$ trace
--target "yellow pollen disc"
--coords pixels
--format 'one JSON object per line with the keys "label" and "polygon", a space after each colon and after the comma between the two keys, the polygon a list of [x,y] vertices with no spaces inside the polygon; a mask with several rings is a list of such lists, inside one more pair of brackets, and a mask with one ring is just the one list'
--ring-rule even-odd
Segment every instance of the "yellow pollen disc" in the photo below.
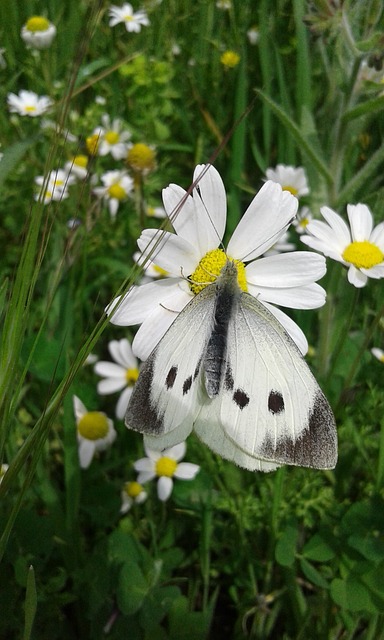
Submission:
{"label": "yellow pollen disc", "polygon": [[297,196],[298,192],[298,189],[290,185],[282,185],[282,190],[284,190],[290,192],[292,195]]}
{"label": "yellow pollen disc", "polygon": [[155,467],[155,471],[157,476],[161,476],[172,477],[177,467],[177,463],[175,460],[165,456],[163,456],[156,462]]}
{"label": "yellow pollen disc", "polygon": [[98,134],[94,134],[86,138],[86,146],[88,151],[91,155],[95,155],[97,152],[99,144],[99,140],[100,136]]}
{"label": "yellow pollen disc", "polygon": [[147,145],[143,143],[135,143],[129,150],[127,156],[127,162],[135,171],[142,172],[149,172],[155,168],[155,152],[152,148]]}
{"label": "yellow pollen disc", "polygon": [[384,255],[380,249],[374,244],[368,241],[355,241],[347,246],[342,255],[342,259],[358,268],[369,269],[383,262],[384,260]]}
{"label": "yellow pollen disc", "polygon": [[222,249],[216,249],[207,253],[200,261],[196,269],[190,276],[190,288],[193,293],[197,294],[205,288],[209,284],[215,281],[228,261],[234,262],[238,271],[238,282],[239,286],[242,291],[248,291],[247,286],[245,268],[244,264],[241,261],[228,257]]}
{"label": "yellow pollen disc", "polygon": [[60,187],[64,185],[64,180],[56,179],[54,182],[54,186],[56,187]]}
{"label": "yellow pollen disc", "polygon": [[128,14],[124,16],[123,15],[123,20],[127,22],[129,22],[133,20],[133,16],[129,14]]}
{"label": "yellow pollen disc", "polygon": [[77,425],[78,431],[81,436],[87,439],[92,441],[102,439],[107,435],[108,431],[108,422],[107,418],[104,413],[99,412],[95,411],[93,412],[88,412],[82,416]]}
{"label": "yellow pollen disc", "polygon": [[224,52],[221,56],[220,60],[223,65],[230,68],[236,67],[240,60],[240,56],[236,52],[229,50]]}
{"label": "yellow pollen disc", "polygon": [[88,157],[84,155],[76,155],[72,160],[73,164],[80,167],[85,168],[87,167],[88,161]]}
{"label": "yellow pollen disc", "polygon": [[126,373],[125,375],[128,386],[133,386],[137,380],[139,376],[139,370],[136,368],[126,369]]}
{"label": "yellow pollen disc", "polygon": [[25,111],[28,112],[35,112],[36,110],[36,106],[32,105],[26,105],[25,107]]}
{"label": "yellow pollen disc", "polygon": [[111,198],[114,198],[118,200],[123,200],[126,196],[126,192],[123,187],[122,188],[120,184],[116,183],[117,184],[112,184],[108,189],[107,191]]}
{"label": "yellow pollen disc", "polygon": [[104,138],[109,144],[113,145],[119,142],[119,135],[117,132],[110,130],[112,131],[108,131],[104,134]]}
{"label": "yellow pollen disc", "polygon": [[48,198],[52,198],[52,192],[48,190],[45,193],[44,197],[48,199]]}
{"label": "yellow pollen disc", "polygon": [[302,220],[301,218],[299,225],[300,227],[305,229],[309,223],[309,219],[307,218],[303,218]]}
{"label": "yellow pollen disc", "polygon": [[148,206],[147,210],[146,212],[147,216],[151,217],[155,215],[155,208],[152,206]]}
{"label": "yellow pollen disc", "polygon": [[131,498],[136,498],[143,490],[143,488],[141,484],[135,481],[131,481],[133,482],[129,482],[125,483],[124,488],[125,493]]}
{"label": "yellow pollen disc", "polygon": [[26,29],[31,32],[43,32],[48,30],[49,26],[49,22],[46,18],[39,16],[31,16],[33,17],[29,18],[26,24]]}

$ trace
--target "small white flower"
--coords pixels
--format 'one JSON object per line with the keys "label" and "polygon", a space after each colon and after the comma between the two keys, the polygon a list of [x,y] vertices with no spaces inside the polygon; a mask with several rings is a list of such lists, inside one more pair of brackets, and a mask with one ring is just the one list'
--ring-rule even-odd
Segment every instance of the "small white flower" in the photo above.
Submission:
{"label": "small white flower", "polygon": [[82,180],[86,178],[88,174],[88,157],[85,155],[79,155],[81,154],[75,156],[69,161],[65,165],[64,169],[67,174]]}
{"label": "small white flower", "polygon": [[247,35],[249,42],[252,46],[256,45],[258,41],[260,36],[259,31],[255,25],[254,27],[252,27],[247,31]]}
{"label": "small white flower", "polygon": [[130,32],[140,32],[142,26],[148,26],[150,23],[145,11],[141,10],[134,12],[130,3],[125,3],[120,7],[112,5],[109,11],[110,19],[109,26],[113,27],[120,23],[124,23],[127,31]]}
{"label": "small white flower", "polygon": [[371,353],[375,356],[373,357],[377,358],[380,362],[384,363],[384,352],[382,349],[374,347],[374,348],[371,349]]}
{"label": "small white flower", "polygon": [[279,164],[274,168],[268,168],[266,171],[266,178],[280,184],[283,190],[288,191],[293,195],[297,197],[303,196],[309,194],[309,189],[305,169],[302,167],[296,167]]}
{"label": "small white flower", "polygon": [[25,43],[31,48],[42,49],[48,48],[56,35],[56,27],[48,20],[44,17],[40,16],[31,16],[21,30],[21,36]]}
{"label": "small white flower", "polygon": [[160,452],[151,450],[145,447],[146,458],[142,458],[134,463],[134,468],[139,473],[137,481],[141,484],[158,477],[157,489],[158,497],[161,501],[166,501],[170,497],[173,486],[173,478],[187,480],[192,480],[196,475],[200,468],[198,465],[191,463],[179,463],[184,458],[186,451],[186,444],[183,442]]}
{"label": "small white flower", "polygon": [[131,346],[127,339],[109,341],[108,349],[115,363],[104,361],[98,361],[94,368],[95,373],[105,378],[97,384],[97,390],[100,395],[106,395],[123,390],[116,405],[116,418],[123,419],[132,393],[133,387],[139,375],[138,360],[133,354]]}
{"label": "small white flower", "polygon": [[[169,215],[179,206],[178,216],[171,220],[176,233],[164,232],[161,241],[150,257],[155,264],[168,272],[169,276],[131,289],[114,313],[111,320],[114,324],[126,326],[142,323],[132,343],[133,351],[141,360],[145,360],[169,327],[175,317],[207,283],[207,279],[214,281],[229,258],[236,259],[242,288],[255,297],[273,313],[289,333],[304,354],[308,347],[305,336],[296,323],[274,305],[303,309],[317,308],[325,304],[325,291],[315,282],[326,273],[325,259],[311,252],[290,252],[261,258],[285,233],[297,210],[298,200],[287,191],[283,191],[280,185],[270,181],[266,182],[250,204],[230,239],[226,252],[219,248],[226,227],[226,196],[224,186],[220,176],[213,166],[196,166],[193,180],[200,178],[198,185],[189,196],[179,185],[173,184],[163,191],[164,206]],[[139,248],[146,256],[153,240],[159,233],[158,229],[145,229],[138,242]],[[106,309],[109,314],[115,307],[118,298]],[[183,205],[180,209],[180,203],[184,198]]]}
{"label": "small white flower", "polygon": [[41,176],[37,176],[35,179],[35,183],[41,188],[34,196],[37,201],[47,204],[52,201],[60,201],[68,197],[67,186],[74,183],[74,178],[61,169],[52,170],[47,177]]}
{"label": "small white flower", "polygon": [[296,229],[297,233],[301,234],[306,233],[308,224],[313,220],[313,216],[308,207],[302,207],[293,223],[293,224]]}
{"label": "small white flower", "polygon": [[45,113],[53,104],[52,100],[46,96],[39,96],[35,93],[30,91],[21,90],[18,95],[11,93],[8,94],[7,101],[10,112],[17,113],[22,116],[36,117]]}
{"label": "small white flower", "polygon": [[112,218],[116,216],[120,203],[128,198],[133,189],[133,180],[126,171],[113,170],[115,171],[109,171],[101,176],[101,180],[104,186],[94,188],[93,191],[95,195],[107,201],[109,210]]}
{"label": "small white flower", "polygon": [[96,411],[88,412],[84,405],[77,396],[73,396],[74,410],[77,426],[77,434],[79,458],[81,468],[85,469],[89,467],[96,452],[103,451],[112,445],[117,435],[112,422],[104,413]]}
{"label": "small white flower", "polygon": [[134,481],[130,481],[125,483],[123,489],[121,493],[122,504],[120,509],[120,513],[124,514],[128,512],[134,504],[141,504],[145,501],[147,497],[147,493],[144,489],[140,483]]}
{"label": "small white flower", "polygon": [[127,142],[132,135],[127,131],[122,130],[123,125],[120,119],[111,120],[108,114],[104,114],[101,119],[102,121],[102,126],[95,129],[92,135],[97,136],[98,140],[97,147],[97,155],[102,156],[109,154],[116,160],[120,160],[126,157],[129,146]]}
{"label": "small white flower", "polygon": [[369,278],[380,279],[384,277],[384,221],[373,228],[373,217],[367,205],[363,204],[352,205],[348,204],[347,209],[350,227],[344,221],[341,216],[328,207],[321,207],[321,213],[327,223],[317,220],[310,222],[307,226],[308,235],[301,236],[301,240],[310,247],[339,262],[348,267],[348,281],[356,287],[360,288],[365,286]]}
{"label": "small white flower", "polygon": [[167,214],[164,208],[160,206],[156,207],[148,205],[146,209],[146,215],[149,217],[161,219],[165,219],[167,216]]}

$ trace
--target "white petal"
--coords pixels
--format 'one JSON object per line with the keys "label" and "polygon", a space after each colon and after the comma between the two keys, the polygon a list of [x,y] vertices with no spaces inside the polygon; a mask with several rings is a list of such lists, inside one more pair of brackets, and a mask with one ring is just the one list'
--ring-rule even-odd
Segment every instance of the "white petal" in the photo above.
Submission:
{"label": "white petal", "polygon": [[155,465],[153,460],[147,457],[148,458],[142,458],[134,462],[134,467],[135,471],[142,472],[155,473],[154,468],[155,470]]}
{"label": "white petal", "polygon": [[104,377],[115,378],[125,378],[126,368],[121,366],[121,365],[106,361],[100,361],[95,364],[94,369],[95,373]]}
{"label": "white petal", "polygon": [[226,194],[223,182],[219,173],[212,165],[197,165],[194,172],[193,178],[193,182],[199,181],[193,192],[193,200],[195,207],[198,224],[198,245],[202,256],[209,251],[217,247],[223,239],[226,223],[227,205],[226,198]]}
{"label": "white petal", "polygon": [[164,456],[169,457],[177,461],[177,462],[181,460],[185,455],[186,451],[186,445],[185,441],[181,442],[174,446],[165,450],[163,453]]}
{"label": "white petal", "polygon": [[384,351],[381,349],[375,347],[371,349],[371,352],[378,360],[383,362],[384,360]]}
{"label": "white petal", "polygon": [[[149,255],[150,259],[158,266],[166,270],[170,275],[178,277],[182,276],[186,277],[194,271],[198,263],[199,259],[197,256],[196,248],[189,242],[173,233],[165,232],[161,239],[161,244],[156,244],[159,239],[159,230],[148,229],[143,231],[138,241],[139,248],[145,255]],[[148,247],[153,248],[153,252],[148,252]]]}
{"label": "white petal", "polygon": [[106,395],[117,392],[126,387],[127,383],[125,376],[118,378],[107,378],[102,380],[98,382],[97,387],[97,391],[99,395]]}
{"label": "white petal", "polygon": [[[342,217],[330,208],[325,206],[320,209],[321,213],[331,228],[334,232],[335,239],[338,241],[339,245],[345,248],[351,241],[351,236],[350,231],[347,225],[344,221]],[[312,221],[307,227],[308,230],[310,230],[313,223]]]}
{"label": "white petal", "polygon": [[179,479],[190,480],[194,478],[198,472],[200,468],[198,465],[191,463],[179,463],[176,470],[173,476]]}
{"label": "white petal", "polygon": [[373,222],[372,215],[368,207],[364,204],[358,204],[356,205],[347,205],[347,211],[351,227],[351,233],[353,241],[360,241],[369,240],[373,226]]}
{"label": "white petal", "polygon": [[132,394],[133,387],[127,387],[122,393],[119,398],[116,407],[115,412],[118,419],[122,420],[124,419],[129,400]]}
{"label": "white petal", "polygon": [[132,368],[137,368],[138,364],[136,357],[134,356],[130,342],[125,338],[119,340],[113,340],[109,342],[108,347],[110,353],[113,359],[125,369]]}
{"label": "white petal", "polygon": [[88,468],[91,462],[95,452],[96,447],[94,442],[86,439],[80,439],[78,451],[79,455],[80,467],[84,469]]}
{"label": "white petal", "polygon": [[[332,230],[326,224],[319,221],[315,221],[310,225],[322,225],[324,229],[324,232],[317,228],[318,227],[311,226],[311,232],[317,235],[315,236],[305,235],[301,235],[300,239],[305,244],[313,249],[322,253],[328,257],[343,264],[347,264],[342,258],[341,256],[346,246],[341,247],[337,241]],[[328,239],[324,239],[324,235],[328,235]],[[318,238],[321,234],[322,239]]]}
{"label": "white petal", "polygon": [[358,288],[363,288],[366,284],[368,279],[366,275],[364,274],[358,269],[353,265],[352,264],[349,268],[348,273],[348,281],[353,285]]}
{"label": "white petal", "polygon": [[156,476],[157,475],[153,472],[149,471],[143,471],[139,473],[137,477],[137,481],[139,484],[143,484],[155,478]]}
{"label": "white petal", "polygon": [[304,356],[308,350],[308,343],[304,333],[298,325],[288,316],[281,310],[267,303],[264,303],[269,310],[277,319],[283,326],[294,341]]}
{"label": "white petal", "polygon": [[326,272],[326,265],[325,260],[322,256],[304,251],[302,252],[293,252],[289,254],[280,254],[256,260],[247,265],[246,270],[247,280],[253,284],[259,286],[271,287],[276,286],[280,288],[299,286],[316,281],[324,276]]}
{"label": "white petal", "polygon": [[384,253],[384,222],[382,222],[376,226],[372,232],[370,239],[370,241],[378,246],[383,253]]}
{"label": "white petal", "polygon": [[[151,282],[141,286],[135,286],[126,294],[111,318],[111,322],[116,325],[125,326],[142,323],[152,311],[154,306],[159,305],[166,299],[177,289],[179,280],[176,278],[165,278],[155,282]],[[106,312],[109,315],[120,301],[120,297],[118,297],[107,307]]]}
{"label": "white petal", "polygon": [[75,412],[76,421],[79,421],[87,412],[87,410],[85,406],[82,402],[77,396],[73,396],[74,414]]}
{"label": "white petal", "polygon": [[173,482],[172,478],[163,476],[159,478],[157,486],[157,491],[159,500],[164,501],[168,500],[172,492]]}
{"label": "white petal", "polygon": [[249,286],[249,291],[254,297],[258,297],[262,302],[266,302],[294,309],[312,309],[320,307],[325,304],[325,291],[321,286],[316,283],[312,284],[288,288],[275,288]]}
{"label": "white petal", "polygon": [[376,279],[380,279],[384,277],[384,263],[379,263],[381,264],[376,265],[369,269],[365,269],[363,268],[362,267],[361,272],[367,276]]}
{"label": "white petal", "polygon": [[267,181],[254,198],[236,228],[228,245],[227,251],[229,256],[242,260],[250,261],[264,253],[283,235],[296,213],[298,206],[298,200],[287,191],[282,191],[281,186],[275,182]]}

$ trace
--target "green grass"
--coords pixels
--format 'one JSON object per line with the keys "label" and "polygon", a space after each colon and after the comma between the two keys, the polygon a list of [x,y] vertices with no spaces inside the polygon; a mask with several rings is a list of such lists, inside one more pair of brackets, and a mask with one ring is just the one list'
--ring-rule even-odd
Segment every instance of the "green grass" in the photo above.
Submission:
{"label": "green grass", "polygon": [[[132,258],[141,229],[144,204],[161,205],[161,189],[173,182],[187,189],[196,163],[205,163],[213,156],[228,193],[228,234],[233,230],[262,181],[266,168],[282,163],[306,167],[311,193],[302,200],[318,218],[320,205],[330,205],[346,218],[347,203],[367,203],[377,224],[384,219],[382,84],[359,80],[363,59],[380,64],[384,22],[380,2],[343,3],[267,0],[248,2],[233,0],[230,11],[219,10],[212,0],[143,2],[151,23],[137,34],[127,33],[123,25],[109,28],[107,2],[37,2],[0,4],[1,42],[7,66],[1,70],[1,230],[0,459],[11,466],[0,484],[0,637],[45,638],[199,640],[203,638],[380,639],[383,635],[384,495],[383,364],[372,357],[370,347],[384,347],[384,281],[371,279],[359,292],[349,285],[342,265],[327,260],[328,271],[321,283],[327,291],[327,305],[320,310],[291,313],[305,332],[315,353],[308,359],[334,409],[338,425],[339,461],[334,472],[284,467],[271,474],[249,473],[213,455],[192,434],[185,459],[202,467],[193,482],[176,481],[170,501],[159,503],[154,482],[148,483],[148,500],[120,516],[120,495],[124,482],[135,479],[133,463],[143,456],[142,439],[114,418],[117,438],[111,449],[96,456],[88,469],[80,470],[72,396],[78,395],[89,410],[101,410],[113,418],[118,394],[98,397],[93,367],[84,363],[91,352],[108,361],[108,341],[134,337],[134,329],[111,325],[103,310],[117,294],[125,292],[138,275]],[[101,122],[103,112],[123,120],[133,139],[156,147],[157,169],[136,181],[134,196],[122,204],[113,222],[106,207],[93,196],[91,180],[69,186],[69,198],[47,205],[34,201],[34,179],[64,165],[75,154],[86,153],[85,140]],[[55,104],[48,116],[59,128],[41,128],[42,117],[30,118],[8,113],[7,94],[23,89],[49,96]],[[26,48],[18,33],[30,15],[46,15],[58,28],[51,48],[36,53]],[[90,172],[96,176],[126,166],[109,155],[90,159]],[[241,55],[239,66],[224,70],[219,55],[228,48]],[[258,44],[250,46],[246,33],[255,24],[259,30]],[[289,238],[303,251],[298,235],[291,229]],[[66,223],[74,217],[82,223],[72,230]],[[144,226],[161,226],[159,221],[145,219]]]}

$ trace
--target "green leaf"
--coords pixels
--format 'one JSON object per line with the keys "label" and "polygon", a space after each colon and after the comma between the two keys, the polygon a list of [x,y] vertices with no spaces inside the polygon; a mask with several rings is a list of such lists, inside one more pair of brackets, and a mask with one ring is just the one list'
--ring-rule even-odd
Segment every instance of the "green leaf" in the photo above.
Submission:
{"label": "green leaf", "polygon": [[179,587],[174,586],[165,586],[163,587],[155,588],[146,597],[140,612],[140,622],[143,629],[150,630],[157,626],[162,620],[172,606],[174,600],[181,595]]}
{"label": "green leaf", "polygon": [[196,640],[196,638],[203,640],[208,637],[212,616],[213,607],[211,606],[204,612],[190,612],[188,600],[185,596],[181,596],[174,600],[169,612],[169,640]]}
{"label": "green leaf", "polygon": [[335,603],[344,609],[355,612],[364,611],[371,613],[377,613],[377,609],[373,603],[368,588],[361,582],[357,576],[350,573],[346,579],[336,579],[332,581],[330,591],[332,597]]}
{"label": "green leaf", "polygon": [[292,566],[295,560],[296,555],[296,551],[298,536],[298,531],[297,527],[292,525],[288,525],[282,534],[280,538],[277,543],[275,551],[275,556],[276,560],[280,565],[288,567]]}
{"label": "green leaf", "polygon": [[304,558],[301,558],[300,563],[303,573],[308,580],[313,584],[323,589],[329,589],[329,584],[327,581],[315,567]]}
{"label": "green leaf", "polygon": [[137,563],[133,562],[126,562],[120,570],[117,591],[117,602],[120,610],[126,615],[132,615],[138,611],[141,608],[149,590],[149,586],[145,576]]}
{"label": "green leaf", "polygon": [[37,608],[37,597],[35,577],[33,566],[31,565],[28,572],[26,589],[25,610],[25,616],[24,631],[23,640],[30,640],[32,631],[32,628]]}
{"label": "green leaf", "polygon": [[384,96],[382,95],[369,100],[365,101],[346,112],[343,116],[343,122],[347,122],[360,117],[364,115],[372,115],[375,113],[384,109]]}
{"label": "green leaf", "polygon": [[0,187],[8,175],[8,174],[12,172],[15,168],[21,161],[28,148],[32,146],[36,140],[35,138],[29,138],[27,139],[16,143],[5,149],[3,156],[0,163]]}
{"label": "green leaf", "polygon": [[318,534],[316,534],[307,542],[302,551],[302,555],[306,558],[315,561],[322,562],[326,562],[331,559],[335,557],[335,552],[325,540]]}

